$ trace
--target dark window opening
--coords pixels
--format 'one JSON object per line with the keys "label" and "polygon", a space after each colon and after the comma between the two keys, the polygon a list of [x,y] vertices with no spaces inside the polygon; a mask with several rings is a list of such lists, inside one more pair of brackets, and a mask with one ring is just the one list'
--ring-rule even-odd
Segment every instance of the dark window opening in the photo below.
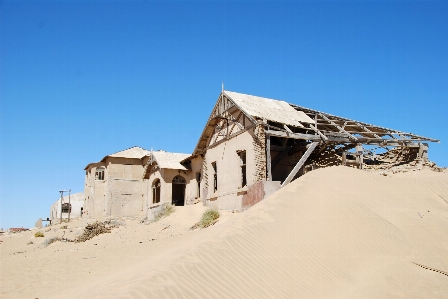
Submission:
{"label": "dark window opening", "polygon": [[104,168],[97,168],[95,174],[95,180],[104,180]]}
{"label": "dark window opening", "polygon": [[152,189],[153,199],[153,203],[159,203],[160,201],[160,188],[161,186],[160,181],[161,180],[157,179],[153,182]]}
{"label": "dark window opening", "polygon": [[213,189],[215,193],[217,190],[217,167],[216,162],[212,162],[211,165],[212,163],[213,173],[214,185],[214,189]]}
{"label": "dark window opening", "polygon": [[199,172],[196,173],[197,189],[197,196],[195,197],[199,198],[201,196],[200,189],[201,177],[201,173]]}
{"label": "dark window opening", "polygon": [[240,158],[241,180],[241,187],[243,187],[247,185],[246,167],[246,151],[239,151],[238,154]]}
{"label": "dark window opening", "polygon": [[71,211],[71,204],[67,203],[63,203],[65,204],[62,204],[62,213],[70,213]]}

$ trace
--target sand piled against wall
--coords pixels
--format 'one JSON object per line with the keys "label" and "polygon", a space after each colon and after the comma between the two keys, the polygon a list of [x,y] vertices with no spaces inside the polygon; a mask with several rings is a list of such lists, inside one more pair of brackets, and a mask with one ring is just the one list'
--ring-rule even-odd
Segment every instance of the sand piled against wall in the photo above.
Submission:
{"label": "sand piled against wall", "polygon": [[125,271],[85,292],[83,296],[89,294],[95,298],[298,298],[443,298],[448,292],[448,228],[448,177],[446,173],[437,173],[426,171],[394,177],[385,177],[345,167],[333,167],[311,172],[234,219],[202,231],[203,235],[187,246],[177,243],[177,252],[167,252],[171,258],[163,257],[163,264],[151,262],[134,267],[132,271]]}

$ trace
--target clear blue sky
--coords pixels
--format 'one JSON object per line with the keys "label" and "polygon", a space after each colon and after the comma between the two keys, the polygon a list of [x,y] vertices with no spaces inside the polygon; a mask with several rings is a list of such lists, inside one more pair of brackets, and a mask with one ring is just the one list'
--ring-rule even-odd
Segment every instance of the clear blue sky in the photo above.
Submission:
{"label": "clear blue sky", "polygon": [[413,1],[342,1],[251,2],[225,1],[194,2],[114,1],[31,1],[0,1],[1,38],[0,61],[1,104],[0,153],[0,227],[32,227],[39,217],[48,217],[50,205],[59,198],[59,189],[71,189],[75,192],[83,191],[84,168],[88,163],[101,160],[104,156],[136,145],[143,147],[178,152],[191,153],[224,83],[227,90],[279,99],[342,116],[439,139],[441,144],[430,144],[430,159],[442,166],[448,166],[448,132],[446,128],[448,83],[448,2]]}

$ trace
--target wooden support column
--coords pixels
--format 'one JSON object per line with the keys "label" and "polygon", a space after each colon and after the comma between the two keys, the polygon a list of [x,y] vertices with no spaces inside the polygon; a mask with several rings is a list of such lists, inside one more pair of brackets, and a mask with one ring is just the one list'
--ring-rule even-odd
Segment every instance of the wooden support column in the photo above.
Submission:
{"label": "wooden support column", "polygon": [[359,169],[363,169],[363,149],[362,144],[358,143],[356,146],[356,152],[357,158],[359,165]]}
{"label": "wooden support column", "polygon": [[271,163],[270,146],[270,137],[269,134],[266,138],[266,157],[267,175],[267,180],[272,181]]}
{"label": "wooden support column", "polygon": [[343,151],[342,154],[342,165],[345,166],[346,166],[346,161],[347,151]]}
{"label": "wooden support column", "polygon": [[317,146],[320,143],[318,142],[312,142],[306,151],[298,162],[295,166],[291,172],[282,184],[281,186],[283,187],[290,183],[294,177],[304,164],[308,158]]}

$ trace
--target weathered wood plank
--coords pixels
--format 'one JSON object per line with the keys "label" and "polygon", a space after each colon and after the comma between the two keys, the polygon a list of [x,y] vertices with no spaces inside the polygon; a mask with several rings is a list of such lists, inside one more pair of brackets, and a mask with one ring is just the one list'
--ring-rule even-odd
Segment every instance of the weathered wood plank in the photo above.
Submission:
{"label": "weathered wood plank", "polygon": [[290,183],[291,181],[300,169],[304,164],[311,154],[315,149],[319,143],[320,142],[313,142],[306,151],[295,166],[291,172],[282,184],[281,186],[283,187]]}
{"label": "weathered wood plank", "polygon": [[308,140],[312,140],[319,141],[321,138],[317,135],[306,134],[296,133],[289,133],[280,131],[266,130],[265,133],[268,136],[273,136],[286,138],[297,139]]}

